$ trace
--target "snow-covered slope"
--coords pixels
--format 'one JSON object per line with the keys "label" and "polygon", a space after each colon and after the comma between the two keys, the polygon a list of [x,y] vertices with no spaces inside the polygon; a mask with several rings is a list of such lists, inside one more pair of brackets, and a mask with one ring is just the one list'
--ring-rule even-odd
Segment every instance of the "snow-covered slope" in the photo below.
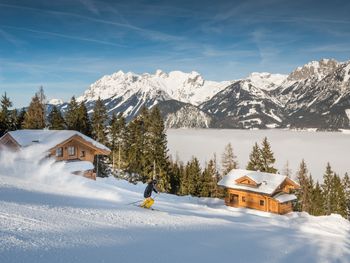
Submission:
{"label": "snow-covered slope", "polygon": [[209,128],[210,126],[211,120],[212,120],[210,116],[202,111],[196,107],[192,105],[188,104],[176,111],[176,112],[168,114],[165,119],[164,123],[166,128]]}
{"label": "snow-covered slope", "polygon": [[249,79],[236,82],[217,94],[210,100],[199,106],[204,111],[215,116],[215,122],[213,122],[213,127],[220,128],[256,128],[277,127],[281,125],[283,117],[283,112],[278,100],[269,94],[268,92],[253,85]]}
{"label": "snow-covered slope", "polygon": [[0,158],[0,261],[8,263],[15,262],[134,262],[206,262],[227,261],[255,263],[274,262],[308,262],[331,262],[348,263],[350,258],[350,245],[349,241],[350,223],[337,215],[314,217],[304,213],[293,213],[283,216],[245,209],[227,208],[222,201],[215,199],[202,199],[161,194],[157,197],[154,205],[155,211],[141,209],[130,204],[142,199],[144,185],[133,185],[111,178],[94,181],[68,174],[63,165],[55,164],[51,161],[39,162],[33,156],[33,150],[28,149],[20,156],[8,153]]}

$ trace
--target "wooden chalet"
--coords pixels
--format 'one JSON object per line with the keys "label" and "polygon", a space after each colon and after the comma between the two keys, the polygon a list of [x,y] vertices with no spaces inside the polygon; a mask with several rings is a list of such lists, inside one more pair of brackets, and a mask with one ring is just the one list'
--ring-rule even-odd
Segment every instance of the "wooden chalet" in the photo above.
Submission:
{"label": "wooden chalet", "polygon": [[96,155],[110,155],[110,149],[87,136],[86,136],[79,132],[71,130],[18,130],[9,132],[0,138],[0,150],[5,148],[10,150],[17,151],[21,150],[23,148],[36,145],[41,152],[37,152],[39,157],[43,151],[47,157],[55,158],[58,161],[64,161],[67,165],[68,170],[75,174],[79,174],[92,179],[96,179],[96,175],[93,170],[94,170],[93,162]]}
{"label": "wooden chalet", "polygon": [[248,208],[279,214],[284,214],[293,211],[293,202],[297,199],[292,190],[299,188],[299,186],[296,182],[284,175],[267,173],[238,169],[234,169],[221,180],[219,181],[218,185],[227,189],[227,194],[225,200],[227,206]]}

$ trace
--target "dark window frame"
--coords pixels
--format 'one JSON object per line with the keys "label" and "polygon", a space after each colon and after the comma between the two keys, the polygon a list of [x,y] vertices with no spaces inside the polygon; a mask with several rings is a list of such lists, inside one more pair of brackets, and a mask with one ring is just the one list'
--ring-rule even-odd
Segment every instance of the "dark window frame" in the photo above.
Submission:
{"label": "dark window frame", "polygon": [[260,206],[264,206],[265,204],[264,200],[260,200]]}
{"label": "dark window frame", "polygon": [[59,147],[57,148],[56,149],[56,157],[63,157],[63,147]]}
{"label": "dark window frame", "polygon": [[[68,155],[71,156],[75,156],[76,154],[76,148],[73,146],[68,146],[67,151],[68,151]],[[72,154],[71,151],[69,150],[73,149],[73,150]]]}

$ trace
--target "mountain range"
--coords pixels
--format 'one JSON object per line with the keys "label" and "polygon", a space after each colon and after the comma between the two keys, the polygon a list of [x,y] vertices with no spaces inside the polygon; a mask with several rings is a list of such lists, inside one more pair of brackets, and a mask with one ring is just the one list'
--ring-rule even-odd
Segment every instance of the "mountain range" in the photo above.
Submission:
{"label": "mountain range", "polygon": [[[128,121],[135,117],[143,106],[150,108],[156,105],[160,108],[167,128],[240,128],[244,129],[259,128],[316,128],[322,130],[333,130],[350,128],[350,61],[344,62],[338,62],[333,59],[323,59],[319,61],[314,61],[297,68],[288,75],[265,73],[253,73],[243,79],[218,82],[205,80],[198,72],[185,73],[180,71],[173,71],[168,73],[158,70],[153,74],[145,73],[140,75],[135,73],[119,71],[111,75],[104,76],[91,85],[77,101],[85,101],[90,114],[95,102],[99,97],[103,100],[110,114],[123,112]],[[63,112],[68,104],[58,100],[53,100],[48,103],[58,105]]]}

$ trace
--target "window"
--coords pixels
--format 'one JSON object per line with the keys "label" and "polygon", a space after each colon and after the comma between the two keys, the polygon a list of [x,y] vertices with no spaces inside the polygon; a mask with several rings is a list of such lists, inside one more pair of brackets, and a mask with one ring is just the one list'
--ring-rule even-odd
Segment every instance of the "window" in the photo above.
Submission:
{"label": "window", "polygon": [[61,147],[59,148],[57,148],[56,151],[56,157],[62,157],[63,155],[63,148]]}
{"label": "window", "polygon": [[68,155],[70,156],[74,156],[75,154],[75,147],[73,146],[69,146],[68,149]]}
{"label": "window", "polygon": [[80,157],[85,157],[85,151],[81,151],[81,153]]}
{"label": "window", "polygon": [[229,197],[229,202],[233,205],[237,205],[238,203],[238,199],[239,201],[238,197],[240,196],[234,194],[230,194]]}
{"label": "window", "polygon": [[246,201],[245,196],[242,196],[242,202],[245,202]]}
{"label": "window", "polygon": [[260,200],[260,206],[264,206],[264,200]]}

